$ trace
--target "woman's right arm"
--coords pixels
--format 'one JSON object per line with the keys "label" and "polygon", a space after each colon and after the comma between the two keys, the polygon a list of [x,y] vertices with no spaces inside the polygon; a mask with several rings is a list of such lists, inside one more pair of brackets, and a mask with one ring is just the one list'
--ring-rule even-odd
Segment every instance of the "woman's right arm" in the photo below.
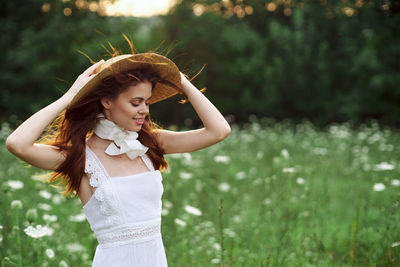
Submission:
{"label": "woman's right arm", "polygon": [[76,94],[89,80],[93,78],[97,67],[105,61],[100,61],[87,69],[86,69],[77,79],[69,90],[61,97],[54,102],[38,111],[26,120],[20,125],[7,137],[6,146],[9,151],[19,158],[35,167],[48,170],[55,170],[66,158],[65,154],[60,152],[58,148],[54,146],[43,144],[34,143],[40,136],[46,128],[68,105]]}

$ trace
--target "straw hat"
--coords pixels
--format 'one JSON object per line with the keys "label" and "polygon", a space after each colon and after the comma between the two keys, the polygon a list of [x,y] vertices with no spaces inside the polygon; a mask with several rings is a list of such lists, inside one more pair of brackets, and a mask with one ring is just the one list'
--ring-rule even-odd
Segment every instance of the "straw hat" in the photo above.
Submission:
{"label": "straw hat", "polygon": [[93,92],[97,86],[101,84],[103,79],[113,75],[113,73],[144,68],[149,69],[158,74],[162,81],[157,82],[152,92],[152,97],[150,100],[150,104],[152,104],[165,99],[182,92],[181,79],[180,72],[176,64],[166,57],[155,53],[139,53],[137,54],[126,54],[113,57],[104,62],[97,71],[97,75],[84,85],[79,92],[75,95],[70,104],[71,106],[82,97]]}

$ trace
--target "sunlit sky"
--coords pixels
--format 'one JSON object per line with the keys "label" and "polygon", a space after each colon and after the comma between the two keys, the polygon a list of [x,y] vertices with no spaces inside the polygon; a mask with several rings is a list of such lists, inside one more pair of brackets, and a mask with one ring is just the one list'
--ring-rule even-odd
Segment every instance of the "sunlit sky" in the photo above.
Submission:
{"label": "sunlit sky", "polygon": [[[116,0],[114,4],[106,4],[106,14],[112,16],[129,16],[146,17],[154,15],[165,14],[168,10],[177,0]],[[107,3],[107,0],[103,1]]]}

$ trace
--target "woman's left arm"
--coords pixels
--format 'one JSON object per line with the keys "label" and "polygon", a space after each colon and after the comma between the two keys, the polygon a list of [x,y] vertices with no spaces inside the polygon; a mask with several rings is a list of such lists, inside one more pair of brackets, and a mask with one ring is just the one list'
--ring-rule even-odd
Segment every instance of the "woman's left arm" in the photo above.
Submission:
{"label": "woman's left arm", "polygon": [[229,124],[218,110],[194,85],[181,73],[181,81],[183,90],[189,101],[192,105],[202,122],[204,127],[199,129],[181,132],[178,132],[166,130],[159,130],[158,141],[165,154],[190,152],[210,146],[224,139],[229,135],[231,130]]}

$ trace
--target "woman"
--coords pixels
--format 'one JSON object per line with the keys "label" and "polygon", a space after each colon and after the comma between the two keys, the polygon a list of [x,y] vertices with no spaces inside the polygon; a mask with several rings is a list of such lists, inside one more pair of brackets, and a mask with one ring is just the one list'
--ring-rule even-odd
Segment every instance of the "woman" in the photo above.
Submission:
{"label": "woman", "polygon": [[[213,104],[183,75],[172,61],[165,57],[154,53],[115,56],[105,62],[103,60],[91,66],[80,75],[72,86],[61,98],[34,114],[20,125],[6,140],[6,145],[9,151],[28,163],[39,168],[54,171],[50,181],[61,180],[66,186],[66,194],[74,193],[78,195],[82,203],[85,214],[99,242],[93,261],[93,266],[167,266],[167,262],[160,230],[161,220],[161,200],[163,189],[160,171],[167,168],[168,164],[164,158],[164,154],[189,152],[201,149],[221,141],[230,134],[230,126]],[[149,105],[169,97],[177,93],[183,94],[192,105],[203,123],[204,128],[182,132],[177,132],[160,129],[150,120]],[[43,143],[34,143],[50,124],[54,131],[46,134]]]}

